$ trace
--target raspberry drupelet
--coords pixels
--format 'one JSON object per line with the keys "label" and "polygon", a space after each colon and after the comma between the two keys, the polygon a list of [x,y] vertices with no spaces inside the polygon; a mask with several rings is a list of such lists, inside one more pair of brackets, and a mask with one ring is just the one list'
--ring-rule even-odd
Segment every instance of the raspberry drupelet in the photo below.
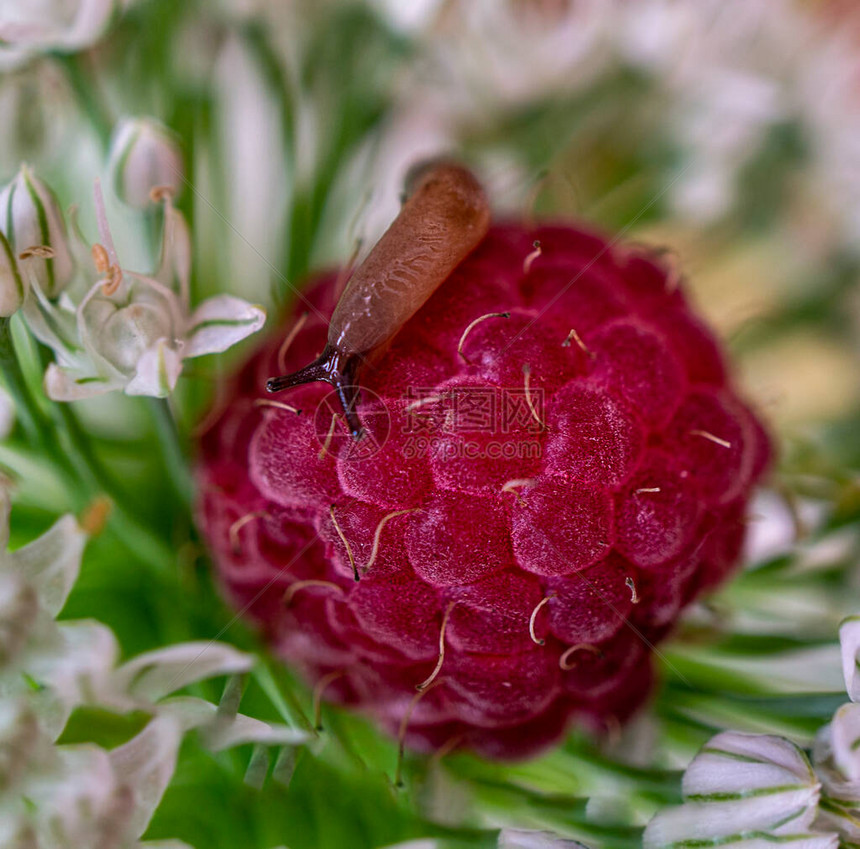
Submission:
{"label": "raspberry drupelet", "polygon": [[652,648],[670,632],[684,606],[728,577],[739,559],[750,491],[769,465],[771,446],[762,425],[732,387],[719,343],[691,311],[674,274],[641,248],[611,247],[603,237],[573,226],[529,226],[498,223],[386,346],[360,367],[357,412],[367,436],[355,442],[322,384],[302,385],[275,399],[265,392],[268,377],[304,366],[322,353],[341,282],[337,273],[320,277],[282,326],[234,376],[222,408],[200,440],[198,518],[227,597],[258,625],[275,652],[300,670],[324,699],[359,708],[416,750],[465,747],[494,758],[526,758],[557,740],[572,722],[599,730],[624,721],[644,703],[653,687]]}

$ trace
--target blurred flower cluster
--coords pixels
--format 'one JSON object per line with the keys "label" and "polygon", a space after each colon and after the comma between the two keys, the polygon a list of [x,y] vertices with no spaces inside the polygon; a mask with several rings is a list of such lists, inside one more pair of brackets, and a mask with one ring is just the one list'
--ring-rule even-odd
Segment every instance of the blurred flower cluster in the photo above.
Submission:
{"label": "blurred flower cluster", "polygon": [[[126,847],[144,832],[173,772],[183,734],[197,728],[213,751],[250,742],[265,746],[291,746],[308,741],[307,733],[265,723],[237,713],[241,691],[240,680],[230,682],[219,706],[194,697],[165,697],[205,677],[246,673],[254,658],[222,644],[185,643],[149,652],[119,665],[119,648],[111,630],[94,621],[55,622],[77,578],[88,534],[67,514],[34,542],[12,553],[0,553],[0,697],[0,763],[3,777],[0,786],[0,837],[3,846],[77,846]],[[125,720],[128,739],[110,750],[93,742],[63,743],[73,717],[88,714],[93,725],[100,712]],[[0,543],[4,548],[8,539],[9,490],[6,481],[0,483]],[[90,523],[99,519],[99,510],[89,512]],[[83,719],[81,729],[97,734]],[[158,846],[186,846],[173,840]]]}
{"label": "blurred flower cluster", "polygon": [[[860,843],[858,622],[844,617],[860,608],[860,381],[860,16],[852,3],[824,0],[413,0],[0,0],[0,474],[0,564],[0,845],[21,846],[379,847],[539,849],[569,846],[765,845],[850,846]],[[658,248],[728,344],[743,384],[772,425],[780,467],[753,507],[744,569],[728,587],[690,609],[659,657],[662,683],[647,712],[601,741],[577,734],[535,763],[491,764],[462,754],[419,759],[299,684],[223,604],[193,522],[189,445],[221,395],[236,347],[299,296],[304,279],[315,267],[353,264],[368,251],[399,208],[404,175],[415,160],[452,153],[477,171],[499,217],[581,219],[619,239]],[[286,747],[272,766],[269,747]]]}

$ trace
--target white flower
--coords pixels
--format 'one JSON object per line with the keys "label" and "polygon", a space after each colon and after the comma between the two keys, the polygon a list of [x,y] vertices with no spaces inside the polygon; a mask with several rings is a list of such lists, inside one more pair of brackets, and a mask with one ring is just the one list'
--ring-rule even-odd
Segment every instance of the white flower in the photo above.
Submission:
{"label": "white flower", "polygon": [[91,45],[101,37],[114,11],[114,0],[27,0],[23,2],[12,0],[3,0],[0,5],[0,66],[11,67],[25,60],[33,53],[54,51],[73,52]]}
{"label": "white flower", "polygon": [[684,805],[661,810],[648,824],[643,838],[645,849],[656,849],[694,842],[698,845],[716,845],[730,842],[734,845],[757,846],[775,842],[819,849],[835,849],[838,839],[835,834],[814,832],[811,827],[816,815],[820,792],[820,784],[805,755],[796,745],[782,738],[768,735],[750,735],[727,731],[713,737],[700,751],[686,770],[682,783]]}
{"label": "white flower", "polygon": [[842,667],[846,691],[852,702],[860,702],[860,659],[860,616],[852,616],[844,620],[839,629],[839,634],[842,657]]}
{"label": "white flower", "polygon": [[[206,678],[247,672],[254,658],[220,643],[188,643],[151,651],[117,667],[118,647],[111,630],[95,622],[56,622],[54,618],[63,606],[78,573],[86,537],[71,516],[62,517],[45,535],[12,553],[7,553],[9,500],[7,486],[0,481],[0,790],[0,846],[137,846],[175,770],[180,743],[188,730],[199,729],[202,742],[215,751],[247,742],[260,746],[294,746],[308,741],[306,732],[267,723],[237,713],[242,691],[238,678],[229,681],[219,706],[194,698],[165,698],[175,690]],[[151,717],[142,731],[122,745],[107,752],[95,744],[61,745],[55,744],[74,708],[91,704],[116,711],[141,710]],[[176,849],[184,845],[175,841],[156,845]]]}
{"label": "white flower", "polygon": [[155,120],[146,118],[122,120],[115,130],[111,143],[109,166],[112,182],[117,196],[131,206],[140,209],[145,209],[155,202],[151,193],[157,189],[168,189],[174,197],[180,193],[183,181],[183,163],[177,140],[168,129]]}
{"label": "white flower", "polygon": [[158,270],[151,276],[122,269],[117,258],[104,211],[100,190],[97,184],[96,199],[102,245],[93,246],[93,276],[101,275],[76,305],[68,298],[53,305],[36,289],[23,310],[33,335],[54,349],[58,361],[48,367],[44,379],[46,395],[57,401],[73,401],[121,388],[128,395],[167,396],[175,387],[184,359],[223,351],[263,326],[265,310],[227,294],[209,298],[192,311],[189,300],[191,242],[186,222],[165,193],[162,256]]}
{"label": "white flower", "polygon": [[[58,297],[72,279],[75,268],[69,245],[66,225],[57,201],[47,186],[26,165],[22,165],[17,177],[0,192],[0,228],[6,236],[13,252],[19,258],[36,248],[35,254],[21,261],[20,272],[28,283],[35,282],[44,296],[50,299]],[[49,256],[42,257],[40,248],[50,248]]]}

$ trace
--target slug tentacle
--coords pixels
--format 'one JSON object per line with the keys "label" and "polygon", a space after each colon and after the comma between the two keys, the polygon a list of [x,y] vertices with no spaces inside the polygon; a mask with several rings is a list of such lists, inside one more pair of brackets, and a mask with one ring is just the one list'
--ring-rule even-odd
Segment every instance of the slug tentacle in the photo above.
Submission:
{"label": "slug tentacle", "polygon": [[328,344],[320,357],[309,365],[290,375],[269,379],[267,391],[275,392],[310,382],[325,381],[335,388],[353,437],[359,440],[364,433],[356,411],[359,391],[355,381],[359,364],[365,355],[386,344],[424,304],[457,266],[481,241],[489,228],[490,212],[486,196],[476,178],[462,166],[448,161],[423,163],[411,171],[407,185],[410,193],[400,213],[364,261],[351,276],[335,308],[328,330]]}
{"label": "slug tentacle", "polygon": [[356,374],[360,359],[359,355],[342,353],[331,345],[327,345],[320,356],[310,364],[290,374],[268,379],[266,385],[267,391],[272,393],[314,382],[327,382],[334,388],[343,410],[350,432],[354,439],[359,440],[366,434],[356,412],[360,389],[356,383]]}

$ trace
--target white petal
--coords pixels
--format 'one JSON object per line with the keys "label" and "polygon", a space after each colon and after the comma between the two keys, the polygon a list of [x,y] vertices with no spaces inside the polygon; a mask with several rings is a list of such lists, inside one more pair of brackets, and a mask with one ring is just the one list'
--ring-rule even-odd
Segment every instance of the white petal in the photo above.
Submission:
{"label": "white petal", "polygon": [[[834,715],[831,724],[831,744],[834,763],[845,778],[852,782],[860,782],[860,704],[852,703],[841,706]],[[856,800],[860,805],[860,796],[856,796]]]}
{"label": "white petal", "polygon": [[10,560],[37,591],[41,607],[54,617],[60,612],[79,573],[83,551],[87,537],[70,514],[61,518],[43,535],[10,555]]}
{"label": "white petal", "polygon": [[2,231],[0,231],[0,316],[7,317],[15,313],[23,303],[27,292],[24,279],[20,273],[14,251]]}
{"label": "white petal", "polygon": [[852,616],[843,621],[839,629],[839,634],[842,656],[842,664],[845,687],[849,697],[853,701],[860,701],[860,676],[858,676],[858,661],[860,661],[860,616]]}
{"label": "white petal", "polygon": [[253,743],[269,746],[291,746],[300,745],[312,738],[307,732],[276,724],[271,724],[240,714],[233,716],[219,716],[217,707],[212,703],[192,697],[178,697],[163,701],[159,706],[159,712],[174,716],[185,731],[199,727],[203,743],[212,751],[219,751],[239,745]]}
{"label": "white petal", "polygon": [[517,829],[501,829],[498,840],[498,849],[573,849],[577,847],[584,849],[584,845],[576,841],[562,838],[549,832]]}
{"label": "white petal", "polygon": [[716,830],[723,836],[715,836],[707,826],[697,827],[696,817],[707,816],[706,805],[685,805],[680,807],[664,809],[657,814],[646,827],[643,837],[643,849],[666,849],[691,845],[688,841],[696,841],[697,846],[718,845],[729,845],[734,849],[773,849],[774,845],[789,846],[793,849],[836,849],[839,837],[834,833],[803,832],[774,838],[767,833],[750,834],[738,829],[734,831],[724,828]]}
{"label": "white petal", "polygon": [[265,322],[266,314],[262,308],[230,295],[218,295],[203,302],[193,313],[186,356],[193,357],[223,351],[260,329]]}
{"label": "white petal", "polygon": [[[9,571],[0,571],[0,655],[5,663],[11,663],[17,659],[24,650],[36,625],[39,612],[38,595],[22,576]],[[0,693],[2,693],[2,679],[0,679]]]}
{"label": "white petal", "polygon": [[145,653],[124,664],[116,672],[116,680],[123,691],[155,701],[194,682],[216,676],[245,672],[253,666],[253,657],[222,643],[200,641],[184,643]]}
{"label": "white petal", "polygon": [[174,389],[182,368],[182,358],[178,352],[169,346],[166,340],[162,339],[156,342],[154,346],[147,350],[140,358],[135,376],[128,384],[125,389],[127,395],[145,395],[155,397],[166,397]]}
{"label": "white petal", "polygon": [[380,849],[443,849],[443,845],[438,840],[432,839],[418,839],[394,844],[390,844]]}
{"label": "white petal", "polygon": [[685,799],[693,798],[697,801],[709,801],[708,796],[715,795],[722,797],[775,787],[813,787],[816,782],[814,773],[804,753],[794,744],[783,738],[770,735],[756,735],[727,731],[715,736],[701,749],[684,774],[682,788]]}
{"label": "white petal", "polygon": [[127,709],[133,706],[128,699],[122,699],[112,686],[112,672],[119,654],[118,644],[112,630],[99,623],[81,620],[61,623],[57,628],[58,637],[46,643],[49,647],[45,652],[28,656],[27,672],[37,683],[44,685],[44,689],[32,695],[31,703],[40,717],[47,732],[55,736],[59,735],[74,707],[81,704],[97,703]]}
{"label": "white petal", "polygon": [[94,44],[104,32],[109,22],[114,9],[114,0],[81,0],[76,16],[72,24],[65,32],[61,33],[57,41],[58,45],[64,48],[76,50]]}
{"label": "white petal", "polygon": [[194,849],[191,845],[176,839],[167,839],[169,840],[147,841],[137,844],[137,849]]}
{"label": "white petal", "polygon": [[716,735],[696,755],[684,775],[682,785],[685,805],[659,811],[646,829],[645,843],[648,848],[687,842],[730,842],[758,833],[775,838],[808,833],[815,818],[821,787],[804,753],[794,744],[782,738],[768,735],[752,735],[729,731]]}
{"label": "white petal", "polygon": [[167,787],[175,769],[177,755],[182,736],[180,727],[175,719],[166,715],[156,717],[136,736],[122,746],[110,751],[109,756],[111,765],[116,776],[133,790],[134,809],[129,827],[129,832],[138,838],[144,832]]}
{"label": "white petal", "polygon": [[16,413],[14,401],[5,389],[0,388],[0,441],[5,440],[11,433],[14,427]]}
{"label": "white petal", "polygon": [[94,375],[83,374],[75,370],[61,367],[52,362],[46,370],[43,381],[43,386],[46,396],[52,400],[60,402],[67,402],[85,399],[103,394],[119,386],[105,378]]}
{"label": "white petal", "polygon": [[108,753],[94,745],[56,747],[55,751],[57,762],[52,769],[27,785],[27,796],[33,804],[35,829],[42,839],[37,846],[57,846],[55,840],[49,840],[48,835],[63,834],[68,846],[91,846],[96,842],[99,829],[104,826],[117,829],[121,835],[126,829],[130,812],[128,803],[122,804],[118,798],[120,791],[115,772],[111,767]]}

